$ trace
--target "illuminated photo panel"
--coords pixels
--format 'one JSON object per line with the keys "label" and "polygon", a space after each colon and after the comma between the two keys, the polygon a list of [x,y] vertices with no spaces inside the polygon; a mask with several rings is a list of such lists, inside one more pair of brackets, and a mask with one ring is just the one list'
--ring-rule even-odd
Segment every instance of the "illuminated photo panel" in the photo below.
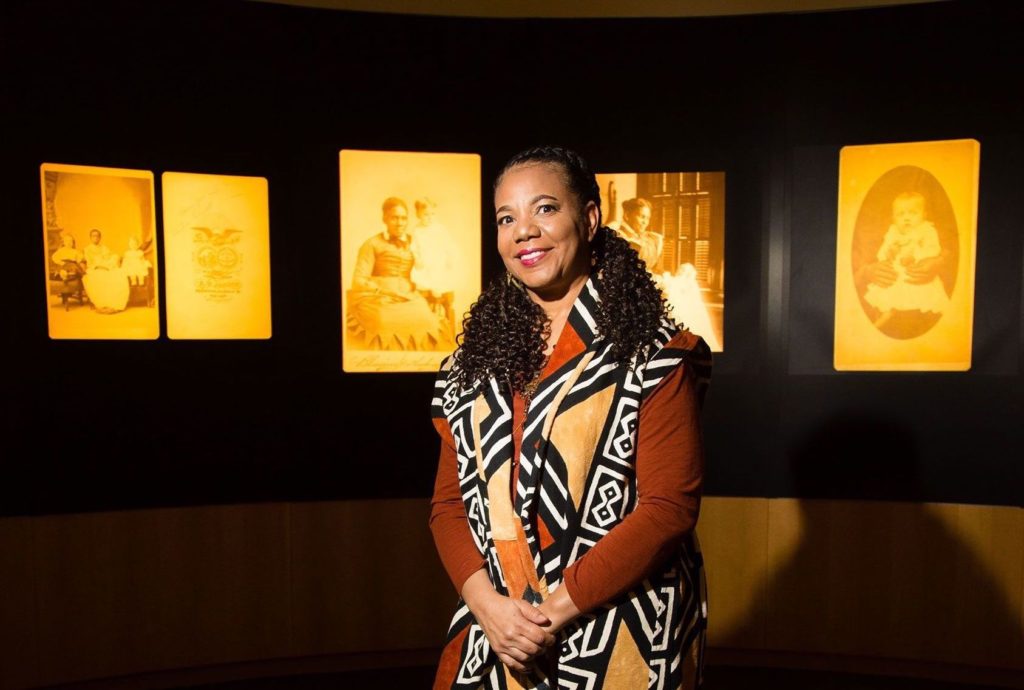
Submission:
{"label": "illuminated photo panel", "polygon": [[668,301],[673,319],[704,339],[715,353],[724,350],[723,320],[724,316],[725,232],[725,172],[669,172],[596,174],[601,192],[603,222],[628,241],[638,253]]}
{"label": "illuminated photo panel", "polygon": [[271,300],[268,186],[266,178],[172,172],[162,174],[167,323],[168,336],[173,339],[267,339],[271,337]]}
{"label": "illuminated photo panel", "polygon": [[453,352],[464,314],[479,294],[481,282],[480,157],[475,154],[344,150],[340,151],[342,358],[344,372],[414,372],[435,371],[444,357]]}
{"label": "illuminated photo panel", "polygon": [[157,250],[152,172],[147,171],[46,163],[40,167],[44,240],[44,263],[49,336],[54,339],[155,339],[159,337]]}
{"label": "illuminated photo panel", "polygon": [[838,370],[968,370],[971,364],[980,143],[972,139],[944,141],[843,147],[840,156],[837,251],[834,366]]}

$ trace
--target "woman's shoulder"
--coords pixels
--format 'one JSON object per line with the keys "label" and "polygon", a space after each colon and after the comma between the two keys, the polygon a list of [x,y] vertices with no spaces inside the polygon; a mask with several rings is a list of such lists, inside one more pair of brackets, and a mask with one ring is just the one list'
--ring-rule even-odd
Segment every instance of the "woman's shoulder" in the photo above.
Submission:
{"label": "woman's shoulder", "polygon": [[642,400],[646,401],[654,391],[660,389],[662,382],[673,378],[672,374],[681,370],[684,377],[692,379],[695,383],[699,398],[702,401],[711,377],[712,359],[710,347],[702,337],[684,328],[675,326],[672,334],[657,351],[647,361],[645,369]]}
{"label": "woman's shoulder", "polygon": [[706,350],[711,353],[705,341],[702,337],[683,327],[675,326],[675,331],[671,338],[665,343],[664,348],[682,350],[689,353],[696,353]]}
{"label": "woman's shoulder", "polygon": [[647,362],[647,369],[671,367],[675,365],[691,367],[699,377],[709,378],[712,364],[712,355],[709,345],[701,336],[685,328],[675,324],[661,328],[658,348],[652,352]]}
{"label": "woman's shoulder", "polygon": [[449,406],[448,400],[452,394],[448,391],[449,385],[449,379],[452,374],[454,362],[454,353],[444,358],[435,376],[434,386],[431,404],[431,416],[434,418],[442,418],[446,417],[446,411]]}
{"label": "woman's shoulder", "polygon": [[435,379],[438,381],[447,381],[452,374],[455,367],[456,359],[455,353],[454,352],[443,358],[435,375]]}
{"label": "woman's shoulder", "polygon": [[447,389],[451,384],[460,383],[460,389],[464,388],[461,381],[459,365],[459,350],[457,349],[442,360],[438,369],[435,375],[435,385],[440,390]]}
{"label": "woman's shoulder", "polygon": [[455,410],[463,409],[463,403],[479,394],[481,386],[479,382],[468,385],[462,380],[458,359],[458,349],[443,359],[435,376],[432,406],[432,413],[434,417],[446,417]]}

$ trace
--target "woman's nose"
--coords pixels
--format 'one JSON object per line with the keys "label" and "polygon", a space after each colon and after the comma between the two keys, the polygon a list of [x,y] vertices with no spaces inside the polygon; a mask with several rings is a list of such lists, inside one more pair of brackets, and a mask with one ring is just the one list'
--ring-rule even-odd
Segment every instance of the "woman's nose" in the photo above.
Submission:
{"label": "woman's nose", "polygon": [[513,235],[518,242],[539,235],[539,230],[531,218],[530,219],[516,224]]}

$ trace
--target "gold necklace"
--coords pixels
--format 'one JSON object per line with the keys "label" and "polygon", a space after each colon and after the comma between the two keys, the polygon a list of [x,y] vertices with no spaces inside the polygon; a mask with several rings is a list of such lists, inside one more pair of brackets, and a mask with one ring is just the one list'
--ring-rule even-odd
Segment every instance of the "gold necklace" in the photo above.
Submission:
{"label": "gold necklace", "polygon": [[[522,431],[529,412],[533,396],[539,386],[541,375],[539,371],[531,381],[527,383],[521,395],[524,402],[524,411],[519,424],[515,427],[515,431]],[[540,371],[542,371],[547,366],[547,358],[546,357]]]}

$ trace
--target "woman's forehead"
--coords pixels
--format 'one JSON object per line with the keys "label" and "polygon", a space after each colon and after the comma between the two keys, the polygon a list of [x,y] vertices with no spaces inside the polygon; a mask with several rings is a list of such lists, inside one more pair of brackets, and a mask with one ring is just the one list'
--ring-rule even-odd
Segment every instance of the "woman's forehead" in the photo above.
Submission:
{"label": "woman's forehead", "polygon": [[518,165],[506,171],[500,179],[495,191],[495,199],[505,196],[539,191],[560,196],[567,194],[568,188],[564,173],[559,165],[545,162],[531,162]]}

